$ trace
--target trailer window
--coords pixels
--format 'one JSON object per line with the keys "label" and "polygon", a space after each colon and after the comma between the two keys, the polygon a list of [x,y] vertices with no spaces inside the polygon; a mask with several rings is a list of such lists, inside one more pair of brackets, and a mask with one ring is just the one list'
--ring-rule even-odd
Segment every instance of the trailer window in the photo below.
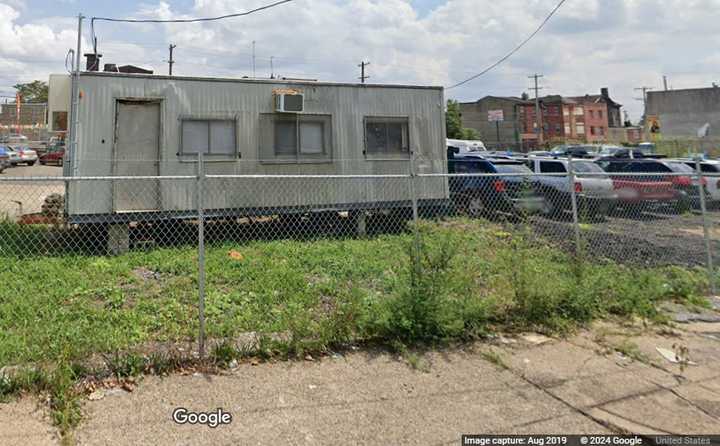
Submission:
{"label": "trailer window", "polygon": [[331,156],[331,117],[326,115],[288,115],[266,114],[261,116],[261,156],[263,161],[272,162],[299,162],[328,161]]}
{"label": "trailer window", "polygon": [[211,156],[230,157],[234,158],[237,154],[235,120],[227,120],[190,119],[183,119],[181,122],[182,127],[181,134],[182,139],[181,144],[181,155],[194,155],[200,153]]}
{"label": "trailer window", "polygon": [[366,154],[409,154],[408,118],[378,118],[372,117],[365,119],[365,140]]}

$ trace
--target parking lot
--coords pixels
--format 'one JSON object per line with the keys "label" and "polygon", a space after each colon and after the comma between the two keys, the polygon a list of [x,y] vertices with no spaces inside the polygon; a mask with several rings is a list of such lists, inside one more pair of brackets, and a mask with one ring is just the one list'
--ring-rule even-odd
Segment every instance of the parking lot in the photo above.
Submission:
{"label": "parking lot", "polygon": [[[687,266],[703,266],[707,263],[703,226],[703,218],[698,209],[682,212],[649,210],[629,213],[614,212],[604,218],[585,221],[580,225],[583,254],[592,259],[608,259],[624,264],[640,266],[680,265]],[[62,168],[36,165],[13,167],[0,175],[0,217],[17,220],[19,216],[41,212],[43,202],[48,195],[56,193],[63,194],[65,187],[61,182],[44,180],[36,182],[2,181],[14,177],[57,177],[62,175]],[[534,215],[526,222],[543,241],[550,241],[562,247],[569,252],[575,252],[574,226],[568,213],[563,216]],[[707,214],[713,252],[717,252],[720,247],[720,212],[714,207]],[[292,231],[287,231],[288,236],[318,231],[311,220],[295,222]],[[262,231],[256,225],[251,228],[255,235]]]}
{"label": "parking lot", "polygon": [[16,219],[19,215],[40,212],[43,201],[48,195],[55,193],[64,193],[64,185],[60,182],[53,182],[45,181],[38,183],[8,182],[3,180],[12,177],[28,177],[32,176],[45,177],[57,177],[62,175],[62,167],[46,166],[37,164],[33,166],[26,166],[22,165],[7,169],[0,176],[0,218]]}

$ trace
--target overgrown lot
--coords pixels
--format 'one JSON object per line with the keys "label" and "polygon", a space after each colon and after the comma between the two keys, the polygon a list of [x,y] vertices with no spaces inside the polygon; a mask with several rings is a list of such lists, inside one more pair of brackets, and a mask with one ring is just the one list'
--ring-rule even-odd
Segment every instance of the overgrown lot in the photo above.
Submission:
{"label": "overgrown lot", "polygon": [[[703,270],[669,267],[641,269],[608,262],[597,263],[575,258],[524,231],[506,232],[502,227],[484,222],[459,219],[437,223],[424,223],[415,231],[366,239],[341,238],[306,241],[284,240],[217,244],[207,248],[207,288],[206,311],[208,336],[215,339],[232,339],[246,332],[255,332],[264,354],[285,356],[325,350],[349,342],[391,343],[397,345],[470,339],[498,330],[564,331],[607,315],[663,320],[656,304],[668,300],[703,306],[708,281]],[[72,382],[86,370],[78,364],[101,352],[111,358],[149,344],[195,340],[197,336],[197,250],[193,245],[110,257],[74,254],[25,258],[0,257],[0,365],[34,365],[40,371],[18,383],[0,382],[0,393],[13,393],[25,386],[51,390],[57,394],[59,425],[71,425],[73,417],[63,400],[72,390]],[[144,370],[141,363],[127,373]]]}
{"label": "overgrown lot", "polygon": [[[669,299],[699,303],[707,285],[702,270],[673,268],[641,269],[620,266],[610,262],[598,263],[582,262],[524,233],[510,233],[497,226],[471,220],[454,221],[421,225],[418,245],[412,232],[366,239],[343,239],[228,243],[207,248],[207,329],[210,337],[231,337],[239,333],[283,334],[290,350],[322,349],[334,343],[352,340],[437,340],[477,336],[495,327],[560,330],[609,314],[657,318],[656,302]],[[197,332],[197,252],[194,246],[132,253],[117,257],[74,255],[17,259],[5,257],[1,261],[2,295],[0,302],[0,365],[83,358],[94,352],[112,352],[150,341],[177,341],[194,339]]]}

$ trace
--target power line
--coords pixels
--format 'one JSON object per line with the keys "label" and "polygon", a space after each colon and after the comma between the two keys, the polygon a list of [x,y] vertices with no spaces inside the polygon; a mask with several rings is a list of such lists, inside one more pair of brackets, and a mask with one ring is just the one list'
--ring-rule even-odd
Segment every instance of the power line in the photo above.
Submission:
{"label": "power line", "polygon": [[446,88],[449,90],[463,85],[484,75],[504,62],[516,53],[538,34],[567,0],[561,0],[557,5],[543,21],[535,31],[510,52],[498,61],[479,73],[465,80]]}
{"label": "power line", "polygon": [[245,16],[288,3],[294,0],[282,0],[274,3],[259,7],[245,12],[229,14],[215,17],[184,19],[123,19],[103,17],[91,17],[91,35],[95,53],[96,53],[97,39],[95,35],[94,26],[94,21],[120,22],[129,23],[190,23],[216,21],[225,19]]}

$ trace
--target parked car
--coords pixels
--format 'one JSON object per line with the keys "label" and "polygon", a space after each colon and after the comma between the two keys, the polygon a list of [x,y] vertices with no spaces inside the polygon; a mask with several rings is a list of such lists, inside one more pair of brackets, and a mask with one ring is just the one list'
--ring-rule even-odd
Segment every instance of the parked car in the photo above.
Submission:
{"label": "parked car", "polygon": [[532,151],[527,154],[527,156],[550,157],[552,156],[552,153],[549,151]]}
{"label": "parked car", "polygon": [[27,146],[29,141],[27,137],[23,135],[17,134],[11,134],[6,137],[4,143],[12,148],[23,146]]}
{"label": "parked car", "polygon": [[558,146],[552,149],[549,156],[557,156],[564,157],[571,156],[574,158],[590,158],[596,155],[595,151],[595,147],[590,145],[561,145],[563,146]]}
{"label": "parked car", "polygon": [[27,146],[18,146],[13,148],[13,150],[18,156],[17,164],[23,163],[29,166],[33,166],[38,160],[38,156],[36,151],[31,149]]}
{"label": "parked car", "polygon": [[45,165],[52,165],[63,166],[65,151],[65,146],[58,144],[48,148],[47,152],[42,155],[39,159],[40,164]]}
{"label": "parked car", "polygon": [[[720,161],[716,160],[702,159],[704,160],[700,160],[700,169],[702,174],[708,175],[704,177],[707,192],[711,201],[716,202],[720,202]],[[696,168],[696,161],[685,157],[685,159],[670,160],[672,161],[676,161],[684,163],[694,171]]]}
{"label": "parked car", "polygon": [[647,157],[645,153],[638,148],[632,148],[617,146],[607,145],[599,146],[598,155],[603,158],[611,157],[615,158],[638,159]]}
{"label": "parked car", "polygon": [[[573,169],[576,177],[573,185],[577,199],[578,210],[583,216],[599,218],[605,218],[615,207],[618,196],[614,189],[613,181],[609,178],[601,168],[591,161],[585,160],[573,160]],[[536,174],[556,174],[558,175],[536,177],[537,181],[541,182],[543,191],[547,204],[546,213],[555,216],[572,209],[571,192],[569,181],[567,176],[569,171],[569,159],[554,157],[528,157],[527,166]]]}
{"label": "parked car", "polygon": [[10,167],[10,158],[9,154],[3,146],[0,146],[0,173],[2,173],[6,168]]}
{"label": "parked car", "polygon": [[9,157],[9,162],[11,167],[16,166],[19,162],[20,164],[20,158],[19,154],[11,147],[6,145],[4,146],[3,146]]}
{"label": "parked car", "polygon": [[487,217],[499,214],[510,215],[516,215],[539,212],[546,208],[544,197],[537,192],[537,184],[533,182],[531,177],[532,173],[522,162],[505,159],[487,159],[475,156],[456,156],[449,160],[448,172],[452,174],[492,174],[496,176],[481,176],[451,177],[449,182],[451,198],[457,210],[473,217]]}
{"label": "parked car", "polygon": [[[671,168],[655,159],[604,158],[596,161],[611,177],[618,195],[619,203],[626,207],[643,209],[648,206],[659,207],[670,207],[677,210],[681,210],[689,205],[689,196],[680,188],[676,188],[675,183],[682,183],[687,180],[674,180],[675,176],[665,175],[674,172]],[[659,175],[648,175],[656,172]]]}
{"label": "parked car", "polygon": [[480,153],[487,152],[487,148],[485,146],[482,141],[476,140],[465,140],[447,139],[447,149],[458,149],[455,153],[462,155],[471,154],[475,154]]}
{"label": "parked car", "polygon": [[[678,174],[685,174],[671,177],[674,187],[679,191],[689,197],[693,206],[700,207],[700,194],[701,189],[705,195],[705,199],[709,201],[711,198],[706,187],[700,188],[695,170],[686,164],[682,162],[664,159],[659,159],[658,162],[668,168],[672,172]],[[707,179],[703,178],[701,181],[703,186],[707,186]]]}

